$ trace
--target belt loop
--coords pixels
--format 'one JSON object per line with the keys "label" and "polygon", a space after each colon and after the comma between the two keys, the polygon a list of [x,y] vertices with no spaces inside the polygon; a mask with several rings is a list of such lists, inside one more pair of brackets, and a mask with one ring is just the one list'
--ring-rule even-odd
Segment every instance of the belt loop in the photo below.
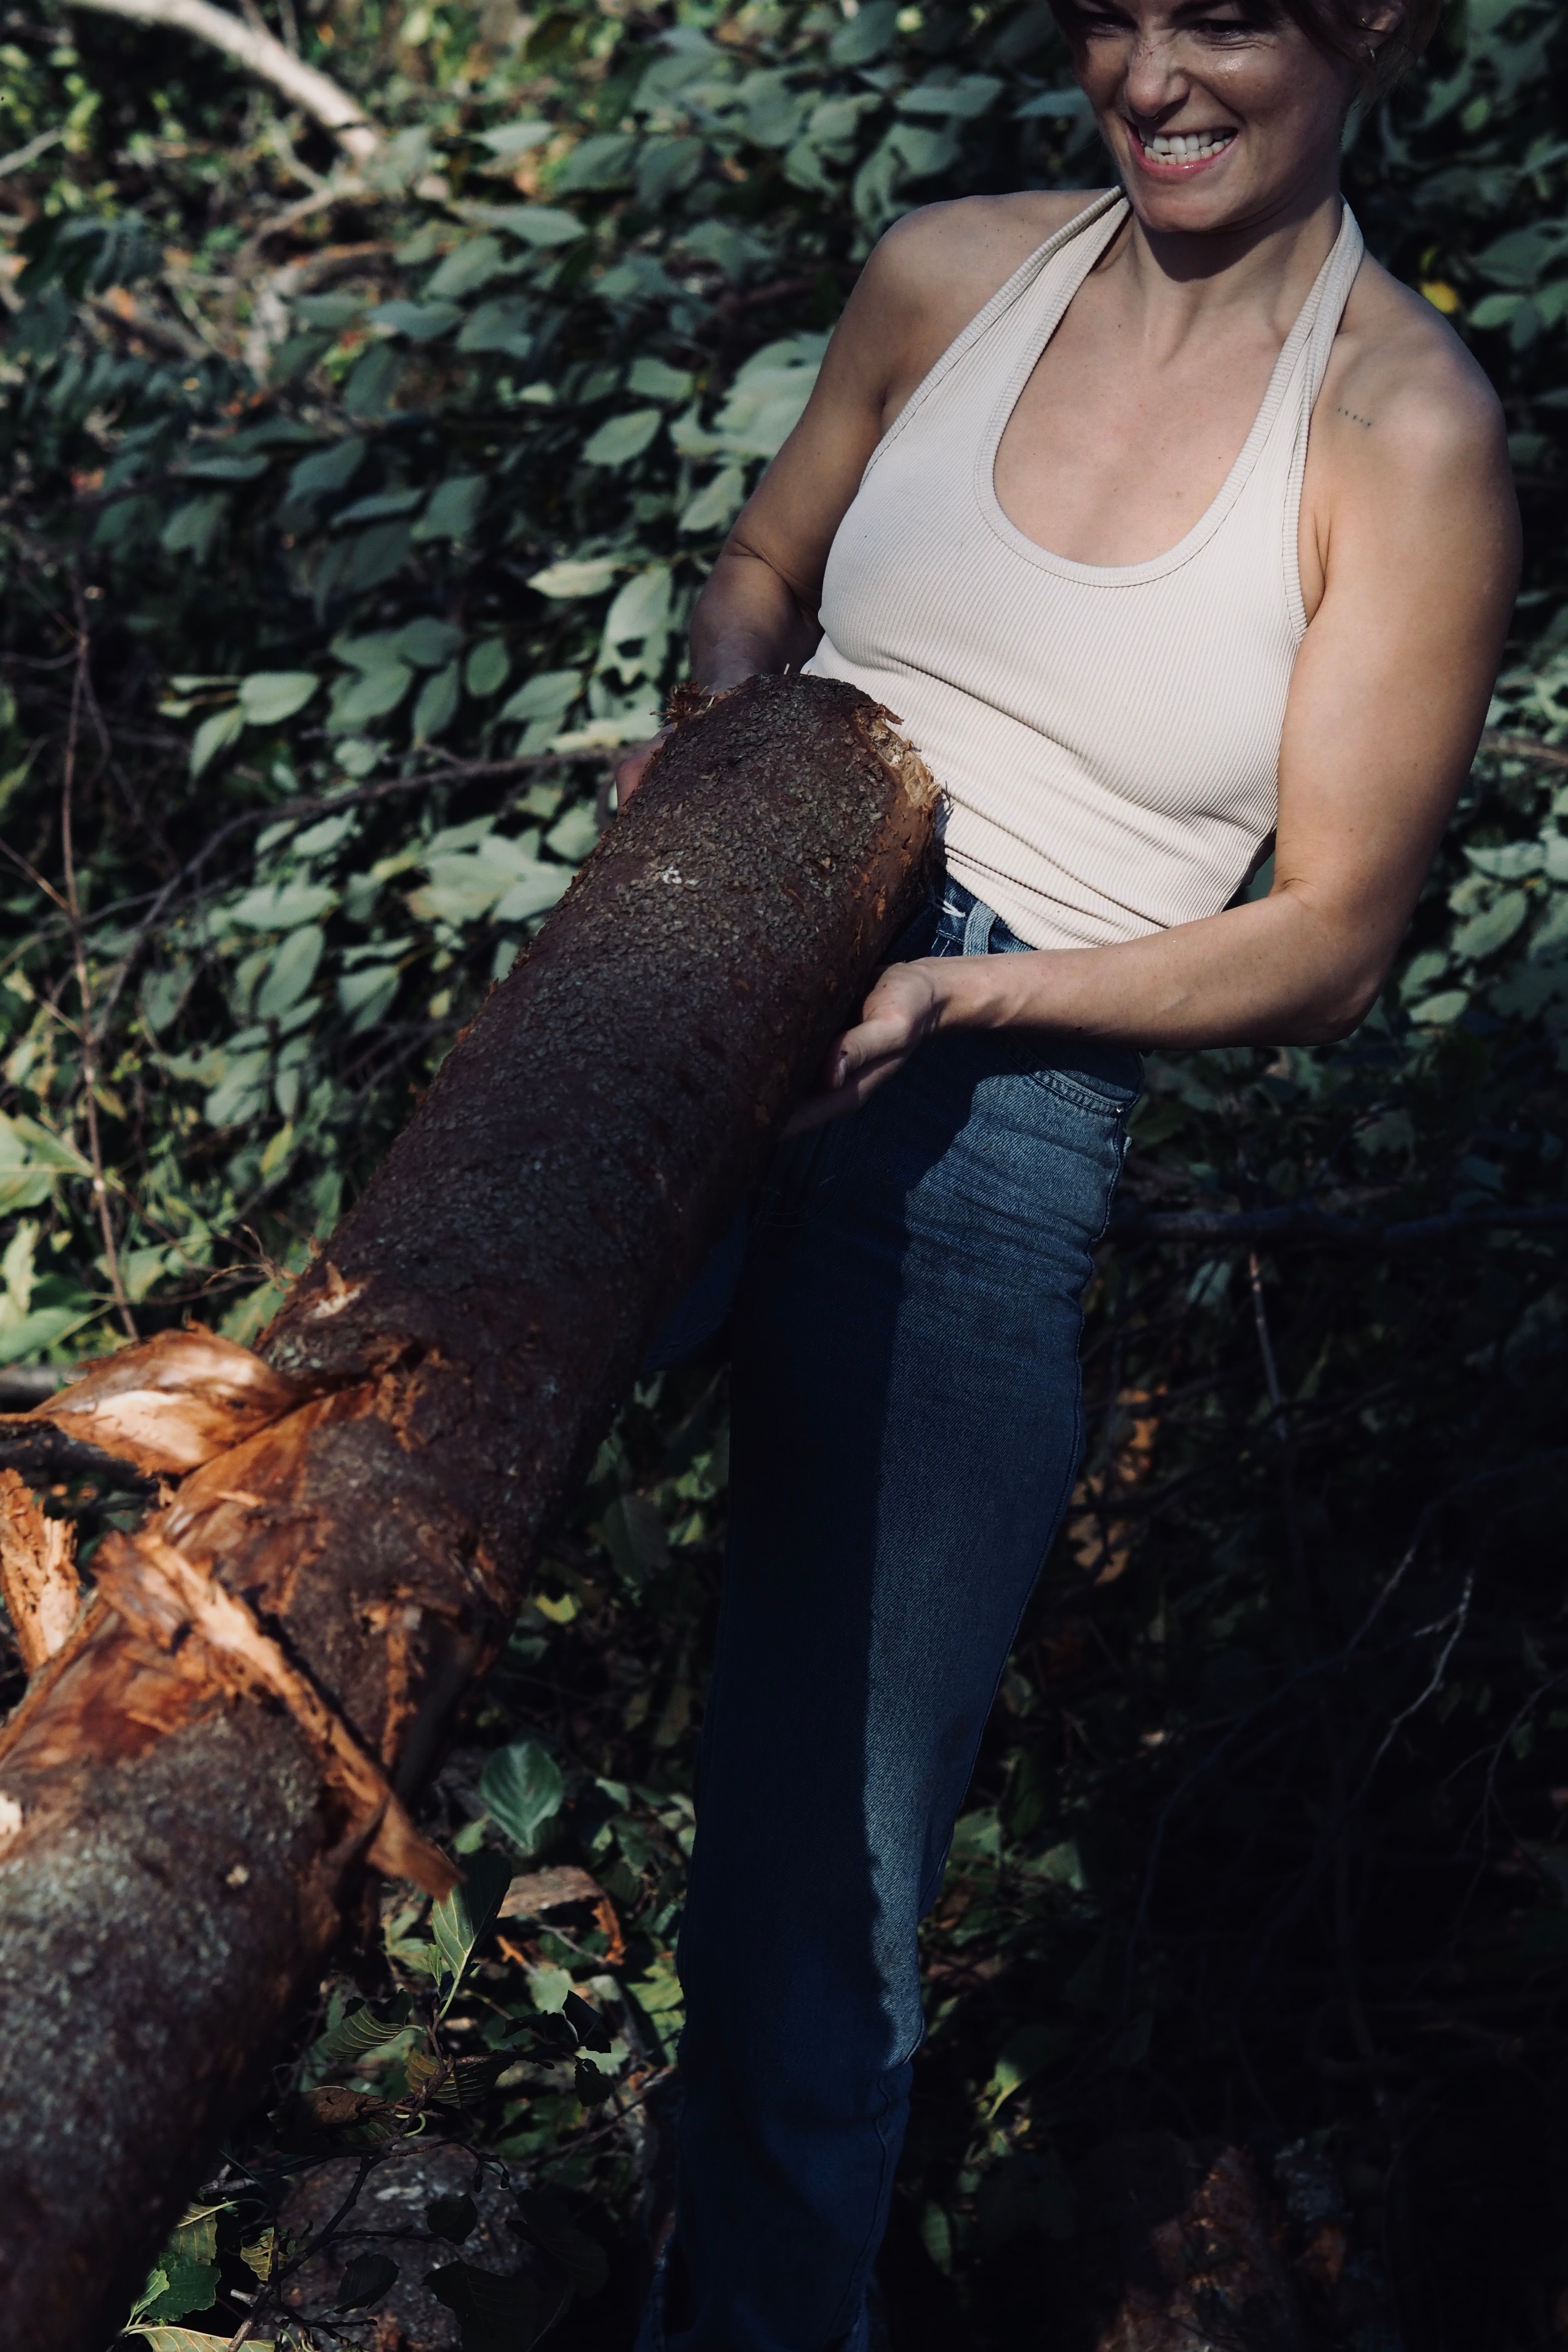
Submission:
{"label": "belt loop", "polygon": [[977,899],[971,908],[964,929],[962,949],[963,956],[984,955],[989,952],[990,935],[997,919],[994,910]]}

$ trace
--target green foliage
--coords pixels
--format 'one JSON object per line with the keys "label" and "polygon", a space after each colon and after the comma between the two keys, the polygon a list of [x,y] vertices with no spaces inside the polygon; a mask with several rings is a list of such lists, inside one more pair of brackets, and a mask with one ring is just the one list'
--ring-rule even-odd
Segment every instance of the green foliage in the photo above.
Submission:
{"label": "green foliage", "polygon": [[542,1830],[559,1811],[565,1787],[558,1766],[539,1742],[529,1740],[499,1750],[487,1760],[479,1790],[490,1817],[524,1855],[536,1852]]}
{"label": "green foliage", "polygon": [[[86,15],[14,22],[0,54],[8,150],[53,140],[5,178],[0,744],[6,932],[0,956],[0,1366],[79,1356],[195,1315],[247,1340],[408,1114],[461,1022],[554,903],[605,822],[608,757],[657,721],[721,533],[798,414],[862,255],[909,205],[968,190],[1093,183],[1104,167],[1043,6],[835,5],[505,7],[368,3],[299,20],[303,54],[359,93],[389,138],[361,173],[202,49]],[[900,2199],[909,2295],[976,2351],[1035,2338],[1042,2297],[1070,2314],[1096,2241],[1089,2158],[1112,2127],[1306,2133],[1352,2197],[1352,2262],[1438,2304],[1446,2340],[1513,2344],[1559,2284],[1510,2229],[1544,2123],[1525,2092],[1477,2091],[1465,2053],[1504,2050],[1560,2104],[1559,2036],[1542,1976],[1563,1947],[1558,1427],[1565,1306],[1559,1228],[1568,1112],[1568,616],[1561,548],[1568,211],[1560,15],[1542,0],[1454,6],[1428,68],[1350,139],[1348,184],[1373,249],[1468,338],[1503,394],[1530,530],[1526,588],[1483,752],[1385,995],[1357,1037],[1322,1052],[1226,1050],[1154,1064],[1127,1171],[1130,1208],[1222,1216],[1300,1204],[1431,1230],[1393,1253],[1142,1242],[1108,1252],[1088,1303],[1089,1460],[1060,1544],[1009,1670],[930,1935],[930,2038]],[[524,2344],[605,2276],[597,2214],[625,2233],[657,2144],[649,2118],[682,2019],[673,1952],[693,1831],[690,1766],[714,1612],[728,1464],[722,1381],[693,1370],[639,1391],[439,1772],[427,1813],[470,1874],[445,1906],[387,1890],[377,1951],[327,1991],[286,2094],[160,2257],[129,2326],[163,2352],[205,2352],[251,2315],[268,2342],[311,2242],[289,2201],[301,2171],[439,2138],[517,2190],[518,2266],[503,2277],[465,2198],[432,2201],[427,2275],[474,2350]],[[591,1878],[599,1894],[500,1922],[501,1839]],[[351,2209],[316,2317],[364,2308]],[[114,1504],[68,1496],[90,1539]]]}

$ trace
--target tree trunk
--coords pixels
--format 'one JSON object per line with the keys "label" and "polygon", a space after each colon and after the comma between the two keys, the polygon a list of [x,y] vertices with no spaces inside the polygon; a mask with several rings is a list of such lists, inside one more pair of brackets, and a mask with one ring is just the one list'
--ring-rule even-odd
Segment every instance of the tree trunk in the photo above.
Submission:
{"label": "tree trunk", "polygon": [[95,2352],[184,2189],[335,1938],[363,1858],[441,1888],[456,1874],[416,1833],[390,1788],[417,1785],[454,1698],[501,1643],[542,1536],[580,1480],[658,1326],[762,1167],[778,1124],[916,902],[931,851],[933,787],[874,704],[836,681],[756,679],[681,725],[532,948],[487,1000],[360,1202],[290,1297],[254,1357],[189,1332],[133,1348],[8,1432],[53,1431],[154,1476],[184,1472],[174,1496],[134,1538],[106,1538],[93,1562],[96,1594],[0,1739],[0,1946],[5,1957],[0,2068],[0,2295],[10,2336],[41,2352]]}

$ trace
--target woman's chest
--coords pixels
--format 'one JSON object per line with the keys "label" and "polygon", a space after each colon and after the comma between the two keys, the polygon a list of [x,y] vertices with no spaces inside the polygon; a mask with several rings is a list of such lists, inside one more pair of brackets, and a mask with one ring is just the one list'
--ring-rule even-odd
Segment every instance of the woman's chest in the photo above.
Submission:
{"label": "woman's chest", "polygon": [[1264,401],[1283,339],[1255,324],[1229,332],[1191,336],[1164,352],[1155,348],[1093,278],[1077,296],[1047,345],[1034,361],[1011,407],[994,457],[994,491],[1006,519],[1026,540],[1071,562],[1101,568],[1147,563],[1179,544],[1211,509],[1237,462]]}

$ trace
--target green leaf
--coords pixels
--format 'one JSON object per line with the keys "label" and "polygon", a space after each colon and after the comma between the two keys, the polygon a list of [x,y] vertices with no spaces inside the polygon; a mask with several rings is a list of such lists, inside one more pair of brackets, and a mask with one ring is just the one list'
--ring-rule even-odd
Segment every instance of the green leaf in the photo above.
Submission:
{"label": "green leaf", "polygon": [[238,691],[239,705],[247,724],[276,725],[295,715],[310,698],[321,684],[315,674],[308,672],[257,672],[241,679]]}
{"label": "green leaf", "polygon": [[648,399],[679,402],[690,398],[695,380],[689,373],[674,369],[655,356],[644,355],[635,360],[628,373],[627,385],[632,392]]}
{"label": "green leaf", "polygon": [[[177,2321],[193,2312],[208,2310],[214,2303],[219,2281],[219,2267],[215,2261],[196,2259],[186,2253],[166,2250],[149,2280],[134,2315],[149,2324]],[[162,2288],[152,2292],[157,2280],[163,2280]]]}
{"label": "green leaf", "polygon": [[576,698],[582,687],[582,673],[574,669],[539,672],[510,697],[499,715],[504,720],[561,719]]}
{"label": "green leaf", "polygon": [[641,644],[650,635],[667,630],[671,608],[672,581],[668,566],[658,565],[634,574],[619,591],[606,615],[604,633],[605,655],[630,643]]}
{"label": "green leaf", "polygon": [[204,1100],[203,1114],[207,1124],[219,1131],[257,1115],[266,1102],[266,1080],[271,1055],[268,1050],[236,1054],[228,1058],[223,1076]]}
{"label": "green leaf", "polygon": [[395,2003],[390,2016],[381,2017],[366,2003],[350,2010],[334,2027],[312,2046],[312,2062],[321,2068],[335,2065],[392,2042],[407,2031],[407,1998]]}
{"label": "green leaf", "polygon": [[366,456],[368,444],[362,436],[351,434],[329,447],[301,460],[291,471],[287,492],[290,498],[301,498],[347,488]]}
{"label": "green leaf", "polygon": [[363,2309],[379,2300],[395,2282],[400,2274],[398,2263],[387,2254],[367,2250],[356,2255],[349,2262],[341,2277],[333,2306],[337,2310]]}
{"label": "green leaf", "polygon": [[638,142],[628,134],[613,132],[594,134],[581,141],[566,158],[556,176],[555,186],[563,192],[606,189],[623,184],[631,173]]}
{"label": "green leaf", "polygon": [[656,408],[646,408],[628,412],[607,420],[583,446],[582,458],[587,464],[609,467],[621,466],[641,455],[653,440],[662,422],[662,412]]}
{"label": "green leaf", "polygon": [[531,576],[528,584],[542,594],[553,599],[574,599],[600,594],[611,584],[621,566],[614,558],[582,560],[563,560]]}
{"label": "green leaf", "polygon": [[1450,1026],[1464,1012],[1469,1001],[1466,990],[1455,990],[1443,992],[1410,1008],[1410,1018],[1413,1023],[1434,1027]]}
{"label": "green leaf", "polygon": [[503,207],[486,207],[485,215],[494,226],[535,247],[552,248],[574,242],[586,234],[585,225],[569,211],[550,206],[531,205]]}
{"label": "green leaf", "polygon": [[413,734],[416,744],[433,740],[442,733],[456,716],[460,704],[459,665],[454,660],[426,679],[416,704],[413,718]]}
{"label": "green leaf", "polygon": [[237,740],[247,723],[243,706],[237,703],[209,716],[198,728],[192,743],[190,769],[193,781],[200,777],[218,754]]}
{"label": "green leaf", "polygon": [[469,653],[464,670],[464,683],[468,692],[476,698],[484,698],[495,695],[505,682],[511,666],[504,639],[493,636],[481,639]]}
{"label": "green leaf", "polygon": [[452,659],[463,643],[463,631],[457,624],[424,615],[406,625],[393,640],[391,650],[396,656],[419,667],[433,669],[441,667]]}
{"label": "green leaf", "polygon": [[495,154],[509,159],[531,150],[552,138],[554,125],[547,121],[531,121],[504,124],[492,129],[477,131],[473,135]]}
{"label": "green leaf", "polygon": [[337,906],[337,893],[325,885],[301,882],[271,885],[245,893],[228,908],[229,919],[237,924],[259,930],[291,930],[300,925],[319,919]]}
{"label": "green leaf", "polygon": [[221,493],[209,493],[193,499],[178,508],[160,535],[163,551],[169,554],[189,553],[200,563],[205,559],[229,511],[228,499]]}
{"label": "green leaf", "polygon": [[426,283],[424,294],[426,303],[439,302],[450,304],[453,299],[472,293],[510,266],[500,239],[493,235],[482,234],[465,240],[450,252]]}
{"label": "green leaf", "polygon": [[493,920],[500,926],[530,920],[555,907],[573,877],[568,866],[538,862],[529,874],[515,879],[494,907]]}
{"label": "green leaf", "polygon": [[308,924],[290,933],[280,945],[256,995],[253,1007],[258,1017],[264,1020],[277,1017],[300,1002],[310,986],[325,946],[325,936],[319,925]]}
{"label": "green leaf", "polygon": [[402,701],[413,682],[414,671],[404,663],[392,660],[382,668],[349,680],[340,680],[333,691],[329,724],[336,731],[345,731],[390,714]]}
{"label": "green leaf", "polygon": [[678,526],[682,532],[725,530],[746,499],[746,479],[744,470],[737,465],[723,467],[685,509]]}
{"label": "green leaf", "polygon": [[382,303],[370,314],[366,323],[374,331],[401,335],[417,345],[434,341],[458,325],[464,314],[459,305],[447,299],[416,302],[394,299]]}
{"label": "green leaf", "polygon": [[409,513],[421,503],[423,494],[420,488],[404,488],[386,490],[360,499],[342,509],[333,518],[332,526],[334,530],[352,524],[376,520]]}
{"label": "green leaf", "polygon": [[530,2274],[507,2277],[477,2269],[462,2262],[454,2262],[426,2273],[424,2283],[434,2295],[455,2314],[460,2327],[462,2352],[531,2352],[539,2320],[537,2284]]}
{"label": "green leaf", "polygon": [[460,541],[469,536],[482,509],[488,484],[484,476],[469,475],[450,478],[437,487],[423,513],[412,529],[416,542],[440,540]]}
{"label": "green leaf", "polygon": [[1531,903],[1526,893],[1516,889],[1503,892],[1487,909],[1456,929],[1451,942],[1454,954],[1468,961],[1483,961],[1510,940],[1525,921]]}
{"label": "green leaf", "polygon": [[834,65],[843,67],[862,66],[883,55],[896,38],[899,0],[867,0],[851,20],[837,28],[828,44],[828,57]]}
{"label": "green leaf", "polygon": [[1072,2027],[1038,2023],[1026,2026],[1007,2042],[999,2056],[982,2099],[982,2114],[989,2122],[1009,2097],[1046,2066],[1066,2054],[1074,2043],[1075,2032]]}
{"label": "green leaf", "polygon": [[432,1906],[431,1927],[440,1963],[437,1995],[442,2014],[450,2004],[473,1950],[495,1919],[512,1874],[510,1864],[501,1854],[487,1849],[472,1857],[466,1865],[464,1884]]}
{"label": "green leaf", "polygon": [[540,1830],[558,1813],[564,1795],[564,1781],[556,1761],[537,1740],[525,1740],[496,1751],[488,1759],[480,1777],[479,1794],[489,1814],[504,1833],[525,1855],[537,1852]]}
{"label": "green leaf", "polygon": [[580,804],[566,811],[545,836],[545,845],[558,856],[573,864],[579,863],[592,853],[600,836],[598,824],[592,808]]}
{"label": "green leaf", "polygon": [[268,461],[265,456],[216,455],[190,459],[180,469],[182,478],[189,479],[240,482],[255,479],[267,470]]}
{"label": "green leaf", "polygon": [[[151,2347],[151,2352],[229,2352],[232,2338],[169,2326],[137,2326],[126,2331]],[[278,2352],[273,2339],[252,2338],[247,2343],[245,2352]]]}

